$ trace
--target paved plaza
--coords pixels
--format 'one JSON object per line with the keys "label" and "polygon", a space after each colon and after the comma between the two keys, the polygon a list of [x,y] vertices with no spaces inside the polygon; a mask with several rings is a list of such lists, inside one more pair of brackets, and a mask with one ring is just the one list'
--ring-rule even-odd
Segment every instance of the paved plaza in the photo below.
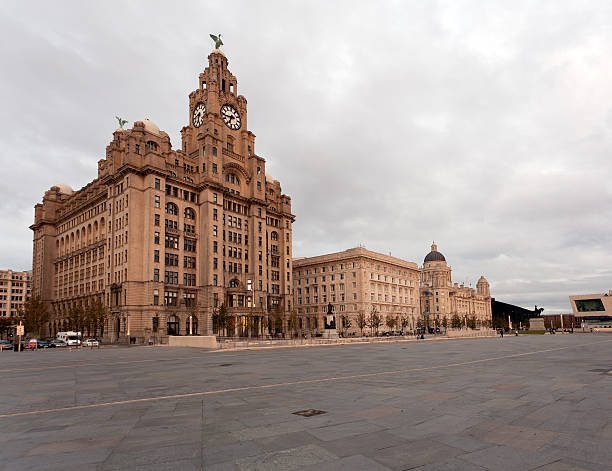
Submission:
{"label": "paved plaza", "polygon": [[0,470],[14,470],[294,470],[603,470],[612,468],[612,335],[578,334],[433,341],[419,341],[296,348],[219,351],[164,347],[106,348],[97,350],[0,353]]}

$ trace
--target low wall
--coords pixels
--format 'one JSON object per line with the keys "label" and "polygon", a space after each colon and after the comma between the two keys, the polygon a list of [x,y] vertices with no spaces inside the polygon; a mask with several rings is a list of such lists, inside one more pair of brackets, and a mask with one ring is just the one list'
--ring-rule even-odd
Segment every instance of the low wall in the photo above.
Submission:
{"label": "low wall", "polygon": [[168,336],[168,345],[171,346],[187,347],[208,348],[217,348],[217,342],[215,336]]}
{"label": "low wall", "polygon": [[445,332],[448,337],[484,337],[495,336],[498,334],[494,329],[482,328],[480,330],[464,329],[457,329],[459,330],[449,329]]}

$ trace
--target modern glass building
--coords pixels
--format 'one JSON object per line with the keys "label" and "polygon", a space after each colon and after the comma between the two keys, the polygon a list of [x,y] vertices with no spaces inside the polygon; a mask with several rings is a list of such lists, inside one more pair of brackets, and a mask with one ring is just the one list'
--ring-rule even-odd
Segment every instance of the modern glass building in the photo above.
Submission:
{"label": "modern glass building", "polygon": [[575,317],[580,320],[585,327],[593,328],[612,329],[612,289],[607,292],[602,294],[594,294],[574,295],[569,297],[571,306]]}

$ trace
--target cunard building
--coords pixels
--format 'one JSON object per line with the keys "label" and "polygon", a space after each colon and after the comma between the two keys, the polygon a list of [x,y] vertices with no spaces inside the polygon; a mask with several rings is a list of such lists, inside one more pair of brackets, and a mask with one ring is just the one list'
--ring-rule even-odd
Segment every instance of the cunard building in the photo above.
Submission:
{"label": "cunard building", "polygon": [[292,200],[282,193],[280,183],[266,174],[266,161],[256,154],[255,136],[247,127],[247,100],[238,93],[238,81],[228,68],[228,58],[217,48],[208,56],[208,65],[199,76],[197,89],[189,95],[188,123],[181,131],[181,149],[173,149],[168,135],[147,119],[135,122],[131,129],[117,129],[106,149],[106,157],[99,161],[97,178],[76,192],[64,184],[53,185],[35,207],[33,265],[33,294],[41,297],[50,306],[51,318],[47,328],[49,336],[70,327],[68,312],[73,305],[85,307],[99,297],[109,309],[104,335],[107,341],[140,343],[170,335],[213,334],[213,312],[224,304],[233,320],[234,335],[258,336],[267,329],[270,312],[285,314],[291,310]]}

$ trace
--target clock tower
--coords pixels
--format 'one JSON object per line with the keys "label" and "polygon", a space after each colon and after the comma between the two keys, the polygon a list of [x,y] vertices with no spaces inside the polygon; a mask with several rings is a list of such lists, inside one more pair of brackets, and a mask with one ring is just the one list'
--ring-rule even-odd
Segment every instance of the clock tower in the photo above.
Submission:
{"label": "clock tower", "polygon": [[198,89],[189,94],[189,124],[181,130],[183,151],[189,156],[200,155],[200,168],[206,169],[214,163],[210,158],[218,156],[212,153],[218,154],[221,149],[225,149],[225,153],[234,157],[236,161],[246,162],[249,156],[254,154],[254,141],[255,135],[247,130],[247,101],[245,97],[238,94],[238,86],[236,77],[229,71],[228,66],[229,61],[221,50],[215,49],[208,55],[208,66],[199,76],[199,84]]}

